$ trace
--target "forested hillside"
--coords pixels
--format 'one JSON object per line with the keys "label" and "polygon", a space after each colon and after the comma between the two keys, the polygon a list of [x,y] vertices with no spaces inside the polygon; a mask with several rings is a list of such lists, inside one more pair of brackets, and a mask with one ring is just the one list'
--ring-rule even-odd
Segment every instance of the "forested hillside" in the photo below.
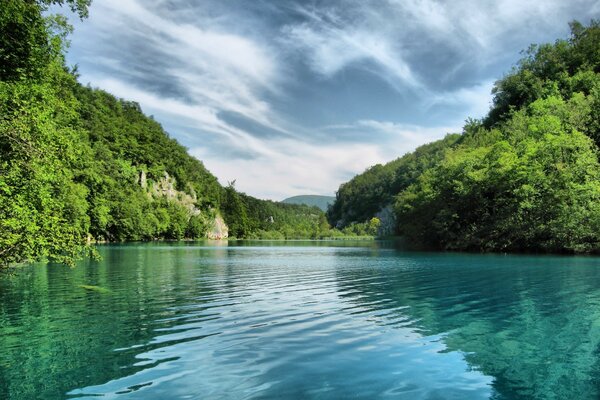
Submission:
{"label": "forested hillside", "polygon": [[419,175],[439,161],[443,156],[446,149],[456,145],[461,140],[462,136],[458,134],[451,134],[438,141],[421,146],[414,151],[384,165],[379,164],[369,168],[363,173],[356,176],[348,182],[341,185],[337,191],[335,200],[328,210],[328,217],[331,224],[339,228],[355,223],[365,222],[374,216],[387,205],[393,203],[394,195],[402,191],[415,181]]}
{"label": "forested hillside", "polygon": [[600,24],[593,20],[587,27],[575,22],[571,24],[571,36],[567,39],[528,48],[524,57],[512,71],[495,83],[493,105],[487,117],[480,121],[469,120],[461,135],[452,135],[383,166],[375,166],[340,187],[336,199],[328,214],[331,223],[338,225],[365,221],[387,206],[392,204],[397,223],[395,231],[413,243],[443,249],[493,251],[595,252],[600,250],[600,166],[598,159],[600,140]]}
{"label": "forested hillside", "polygon": [[[235,237],[309,237],[328,228],[324,215],[319,209],[259,200],[237,192],[231,187],[223,188],[212,174],[182,146],[165,132],[159,123],[143,114],[138,103],[118,99],[103,91],[83,86],[77,81],[77,73],[65,65],[64,53],[70,28],[63,16],[45,16],[44,13],[51,4],[67,5],[83,19],[87,14],[90,0],[3,0],[0,9],[0,265],[44,258],[54,261],[70,263],[89,248],[89,243],[97,240],[118,241],[164,239],[203,238],[211,234],[223,216]],[[219,231],[213,236],[220,237],[227,233]]]}

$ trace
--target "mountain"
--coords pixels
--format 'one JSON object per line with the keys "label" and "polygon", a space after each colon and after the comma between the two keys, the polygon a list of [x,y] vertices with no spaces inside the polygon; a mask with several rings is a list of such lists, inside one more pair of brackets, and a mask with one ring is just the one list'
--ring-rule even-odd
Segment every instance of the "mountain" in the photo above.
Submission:
{"label": "mountain", "polygon": [[282,203],[291,204],[302,204],[310,206],[315,206],[319,208],[324,211],[327,211],[328,206],[335,201],[335,197],[331,196],[311,195],[298,195],[283,200]]}
{"label": "mountain", "polygon": [[573,21],[570,37],[553,43],[531,46],[512,71],[496,82],[493,91],[493,103],[488,115],[481,120],[467,120],[462,132],[424,146],[385,165],[374,166],[340,186],[327,216],[331,224],[338,227],[365,222],[375,216],[388,218],[382,224],[415,245],[444,250],[565,252],[600,252],[600,108],[600,21],[591,21],[588,27]]}

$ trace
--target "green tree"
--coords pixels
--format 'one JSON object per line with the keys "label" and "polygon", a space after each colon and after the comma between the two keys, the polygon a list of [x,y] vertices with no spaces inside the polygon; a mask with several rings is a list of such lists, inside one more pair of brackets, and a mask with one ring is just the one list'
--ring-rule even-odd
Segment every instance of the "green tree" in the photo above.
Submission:
{"label": "green tree", "polygon": [[342,228],[352,224],[366,222],[389,204],[393,203],[395,196],[415,181],[421,173],[439,161],[443,156],[446,150],[457,145],[462,137],[457,134],[451,134],[441,140],[421,146],[414,151],[384,165],[376,165],[368,169],[363,173],[358,175],[348,182],[341,185],[336,194],[336,199],[327,212],[327,216],[331,225],[338,228]]}
{"label": "green tree", "polygon": [[568,122],[563,119],[570,105],[559,98],[552,97],[532,103],[528,108],[516,113],[501,131],[489,131],[487,143],[479,139],[477,145],[471,146],[468,141],[447,155],[439,165],[423,174],[415,184],[399,195],[396,205],[400,231],[413,242],[445,249],[494,250],[533,250],[577,252],[598,250],[600,242],[600,167],[595,146],[589,138],[576,130],[567,130]]}
{"label": "green tree", "polygon": [[236,181],[234,181],[225,188],[225,194],[222,208],[223,216],[229,228],[229,232],[230,236],[241,238],[245,236],[249,233],[247,210],[245,205],[243,202],[241,197],[235,189],[234,185]]}
{"label": "green tree", "polygon": [[553,44],[533,45],[526,51],[524,56],[510,73],[496,82],[492,93],[494,94],[493,105],[485,121],[486,126],[490,127],[509,119],[512,110],[517,110],[530,104],[536,100],[545,97],[555,87],[566,99],[572,95],[574,90],[588,94],[594,86],[594,82],[579,80],[576,85],[573,78],[581,74],[588,73],[588,77],[600,72],[600,56],[597,51],[600,46],[600,22],[593,19],[587,27],[576,21],[570,23],[571,33],[570,39],[558,40]]}

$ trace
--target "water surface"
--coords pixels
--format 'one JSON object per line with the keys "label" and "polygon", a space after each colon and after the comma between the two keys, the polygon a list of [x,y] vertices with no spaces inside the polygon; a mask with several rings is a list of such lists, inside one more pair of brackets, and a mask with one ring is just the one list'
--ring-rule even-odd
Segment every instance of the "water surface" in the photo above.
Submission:
{"label": "water surface", "polygon": [[382,243],[256,242],[229,242],[100,246],[103,261],[83,261],[75,269],[59,266],[30,265],[13,276],[0,276],[0,399],[116,398],[129,399],[592,399],[600,398],[600,257],[516,256],[402,252]]}

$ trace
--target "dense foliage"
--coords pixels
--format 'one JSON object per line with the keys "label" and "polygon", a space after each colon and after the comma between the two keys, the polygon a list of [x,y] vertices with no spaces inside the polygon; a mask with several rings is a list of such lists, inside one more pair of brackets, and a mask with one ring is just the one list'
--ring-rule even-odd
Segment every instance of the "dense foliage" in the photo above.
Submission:
{"label": "dense foliage", "polygon": [[[571,24],[571,38],[553,43],[531,47],[513,71],[497,82],[493,90],[494,102],[488,116],[482,121],[468,121],[461,135],[454,135],[432,144],[438,148],[429,152],[427,145],[387,165],[373,167],[340,188],[336,201],[328,214],[332,223],[345,224],[351,221],[364,221],[393,201],[398,233],[415,244],[455,250],[508,251],[600,252],[600,166],[598,162],[598,148],[600,141],[600,24],[594,20],[587,27],[575,22]],[[406,174],[401,162],[419,165],[421,168],[408,167],[413,174]],[[397,185],[399,174],[407,178]]]}
{"label": "dense foliage", "polygon": [[348,182],[341,185],[337,192],[335,201],[328,210],[327,216],[332,225],[341,228],[352,224],[363,223],[373,217],[384,207],[393,202],[394,196],[416,181],[419,175],[439,161],[443,156],[445,150],[457,144],[461,140],[461,135],[455,134],[449,134],[443,139],[421,146],[414,151],[384,165],[379,164],[369,168],[363,173],[356,176]]}
{"label": "dense foliage", "polygon": [[169,136],[157,122],[143,114],[138,104],[118,99],[103,91],[85,87],[78,83],[74,72],[66,68],[63,53],[70,28],[63,17],[42,15],[50,4],[67,5],[81,17],[86,17],[89,0],[2,0],[0,17],[0,265],[44,258],[55,261],[70,263],[89,248],[88,244],[95,239],[111,241],[198,238],[206,237],[222,212],[236,237],[270,236],[301,237],[309,237],[329,227],[323,224],[324,214],[317,209],[258,200],[229,188],[223,188],[202,163],[188,154],[186,149]]}
{"label": "dense foliage", "polygon": [[296,238],[317,238],[321,232],[329,230],[329,226],[326,220],[325,214],[317,207],[312,207],[304,205],[298,205],[288,204],[270,201],[259,200],[245,194],[241,194],[242,201],[247,210],[249,237],[263,237],[295,239]]}
{"label": "dense foliage", "polygon": [[369,224],[356,224],[353,229],[339,230],[331,229],[323,212],[319,207],[297,204],[290,204],[265,200],[260,200],[236,191],[232,184],[225,188],[225,199],[223,207],[223,215],[229,227],[231,236],[261,239],[294,239],[309,238],[313,239],[366,236],[375,236],[378,231],[372,227],[375,222]]}
{"label": "dense foliage", "polygon": [[[578,22],[571,22],[571,35],[569,39],[563,40],[558,40],[553,44],[533,45],[526,51],[524,56],[508,75],[496,82],[492,92],[494,94],[493,105],[488,115],[484,121],[487,128],[497,125],[510,118],[512,110],[517,110],[530,104],[536,100],[553,95],[558,95],[566,99],[577,93],[588,95],[597,90],[598,74],[600,70],[600,21],[591,21],[590,25],[586,27]],[[586,130],[586,134],[596,138],[598,134],[598,119],[596,118],[591,126]],[[598,96],[594,95],[597,107]],[[595,116],[598,117],[597,110]]]}
{"label": "dense foliage", "polygon": [[45,256],[61,261],[68,261],[83,248],[89,227],[87,188],[80,183],[77,171],[82,170],[80,162],[86,149],[78,144],[81,133],[77,126],[76,100],[70,91],[63,89],[72,84],[73,79],[64,69],[62,56],[64,37],[68,29],[64,21],[58,18],[43,18],[41,14],[47,2],[29,2],[6,0],[0,9],[0,137],[0,258],[4,264]]}
{"label": "dense foliage", "polygon": [[420,176],[417,182],[399,195],[396,206],[401,232],[414,241],[446,249],[499,250],[593,251],[600,247],[600,167],[594,142],[562,118],[570,113],[569,109],[588,106],[584,96],[576,96],[569,103],[556,97],[538,100],[516,113],[499,129],[481,131],[475,136],[466,138],[459,148],[448,151],[443,161]]}

